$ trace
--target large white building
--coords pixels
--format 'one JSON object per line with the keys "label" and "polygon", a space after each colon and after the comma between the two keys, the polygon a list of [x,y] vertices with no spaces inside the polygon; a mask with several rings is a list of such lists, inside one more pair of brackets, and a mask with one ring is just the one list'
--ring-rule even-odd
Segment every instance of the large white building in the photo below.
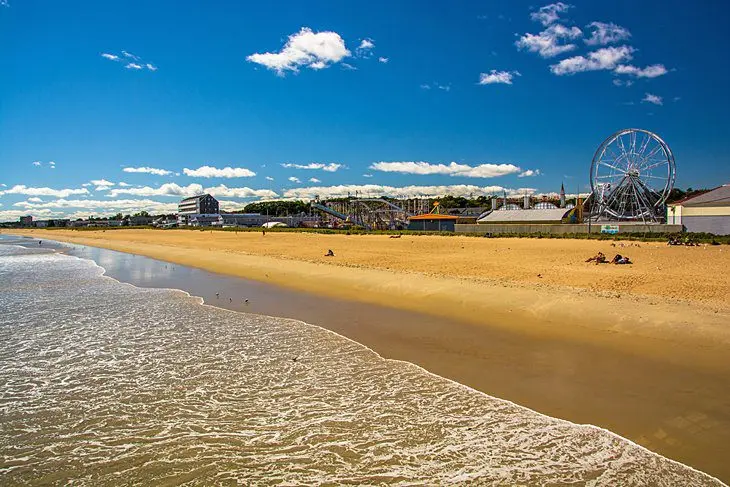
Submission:
{"label": "large white building", "polygon": [[673,203],[667,205],[667,223],[683,225],[686,231],[693,232],[711,233],[717,235],[730,235],[730,184],[726,184],[708,192]]}

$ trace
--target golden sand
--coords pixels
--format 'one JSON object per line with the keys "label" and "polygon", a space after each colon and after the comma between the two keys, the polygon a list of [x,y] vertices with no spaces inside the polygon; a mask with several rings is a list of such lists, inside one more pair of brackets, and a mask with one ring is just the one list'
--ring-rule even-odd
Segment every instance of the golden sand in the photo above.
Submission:
{"label": "golden sand", "polygon": [[[554,416],[603,426],[659,452],[725,479],[730,479],[724,448],[730,443],[730,309],[730,248],[726,246],[669,247],[664,244],[552,239],[493,239],[466,237],[362,235],[199,231],[185,230],[29,230],[24,234],[129,252],[220,273],[253,279],[316,294],[432,314],[469,323],[463,326],[421,326],[407,322],[395,329],[385,325],[352,328],[344,324],[332,329],[361,342],[385,356],[414,362],[436,373]],[[633,266],[592,265],[584,260],[599,251],[611,258],[616,252],[631,257]],[[335,257],[323,256],[331,248]]]}

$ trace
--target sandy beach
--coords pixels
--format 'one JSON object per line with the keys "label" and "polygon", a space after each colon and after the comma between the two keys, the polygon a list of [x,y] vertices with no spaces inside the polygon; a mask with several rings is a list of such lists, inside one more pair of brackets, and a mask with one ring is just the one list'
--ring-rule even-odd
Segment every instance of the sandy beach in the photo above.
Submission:
{"label": "sandy beach", "polygon": [[[407,360],[438,374],[555,417],[602,426],[662,454],[726,480],[730,479],[726,447],[730,442],[730,360],[726,359],[730,344],[730,249],[722,246],[668,247],[662,244],[598,241],[406,236],[394,240],[385,235],[329,235],[289,233],[129,230],[98,231],[34,230],[9,232],[133,253],[230,276],[241,277],[322,297],[323,306],[305,316],[292,316],[324,326],[367,345],[385,357]],[[584,261],[599,250],[611,258],[616,253],[631,256],[634,266],[592,265]],[[347,321],[347,306],[325,319],[332,302],[354,302],[350,311],[366,315]],[[279,305],[282,315],[296,315],[296,309]],[[274,303],[255,312],[277,314]],[[425,313],[431,317],[419,321],[417,313]],[[330,248],[336,256],[323,257]]]}

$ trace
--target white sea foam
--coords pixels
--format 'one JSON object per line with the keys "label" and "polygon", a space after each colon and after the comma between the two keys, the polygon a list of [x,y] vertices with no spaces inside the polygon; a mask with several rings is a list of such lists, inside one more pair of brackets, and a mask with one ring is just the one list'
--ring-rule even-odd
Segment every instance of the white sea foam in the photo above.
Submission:
{"label": "white sea foam", "polygon": [[431,374],[412,364],[384,359],[366,347],[331,332],[298,321],[239,313],[208,306],[180,291],[136,288],[102,276],[103,270],[91,262],[61,255],[16,250],[4,252],[0,250],[0,484],[37,484],[74,482],[89,485],[127,483],[257,483],[306,484],[322,482],[368,484],[478,483],[496,485],[722,485],[718,480],[655,454],[605,430],[554,419]]}

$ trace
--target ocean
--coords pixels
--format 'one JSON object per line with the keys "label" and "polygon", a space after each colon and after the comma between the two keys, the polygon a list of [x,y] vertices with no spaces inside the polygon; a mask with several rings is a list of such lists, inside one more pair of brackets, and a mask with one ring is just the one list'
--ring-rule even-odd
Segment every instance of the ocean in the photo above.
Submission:
{"label": "ocean", "polygon": [[552,418],[437,376],[409,363],[384,359],[370,349],[327,330],[295,320],[230,311],[204,304],[202,299],[177,290],[139,288],[104,276],[104,269],[92,261],[37,247],[37,242],[0,235],[0,484],[150,485],[453,484],[513,485],[723,485],[712,477],[651,452],[606,430]]}

